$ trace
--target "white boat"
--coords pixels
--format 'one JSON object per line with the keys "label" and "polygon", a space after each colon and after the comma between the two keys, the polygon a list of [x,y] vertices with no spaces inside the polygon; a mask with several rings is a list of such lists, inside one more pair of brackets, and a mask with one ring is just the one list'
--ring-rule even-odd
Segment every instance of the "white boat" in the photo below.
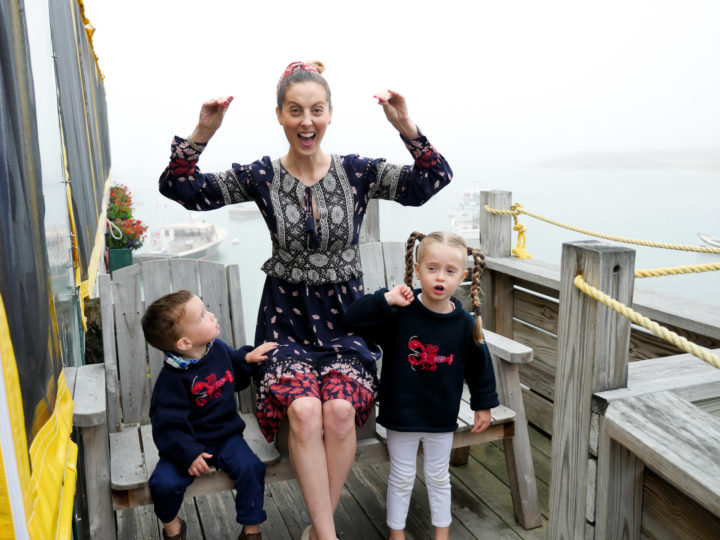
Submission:
{"label": "white boat", "polygon": [[462,192],[461,198],[457,206],[449,211],[450,223],[453,230],[469,241],[477,241],[479,237],[480,203],[480,186],[476,185],[469,189]]}
{"label": "white boat", "polygon": [[719,247],[720,247],[720,237],[713,237],[709,235],[698,233],[699,238],[702,240],[706,243],[712,246]]}
{"label": "white boat", "polygon": [[204,259],[214,255],[218,245],[225,239],[227,234],[226,230],[212,223],[200,222],[189,222],[164,226],[151,233],[145,241],[143,248],[134,254],[135,260],[146,261],[155,259],[176,258],[183,258]]}
{"label": "white boat", "polygon": [[245,204],[236,204],[228,207],[228,214],[230,218],[243,218],[252,217],[260,215],[260,211],[256,205],[252,203],[247,203]]}

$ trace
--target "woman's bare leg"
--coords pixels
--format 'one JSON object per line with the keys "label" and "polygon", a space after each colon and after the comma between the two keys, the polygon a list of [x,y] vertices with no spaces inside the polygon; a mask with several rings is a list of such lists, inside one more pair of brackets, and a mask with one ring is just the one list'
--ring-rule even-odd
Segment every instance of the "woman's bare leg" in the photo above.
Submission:
{"label": "woman's bare leg", "polygon": [[355,410],[351,403],[342,399],[336,399],[323,402],[323,418],[325,453],[327,462],[332,510],[335,511],[344,485],[354,460],[356,449]]}
{"label": "woman's bare leg", "polygon": [[323,439],[323,408],[319,399],[312,397],[303,397],[294,400],[288,409],[288,416],[290,424],[289,437],[289,451],[292,466],[299,483],[312,524],[311,539],[336,539],[333,517],[333,509],[325,446]]}

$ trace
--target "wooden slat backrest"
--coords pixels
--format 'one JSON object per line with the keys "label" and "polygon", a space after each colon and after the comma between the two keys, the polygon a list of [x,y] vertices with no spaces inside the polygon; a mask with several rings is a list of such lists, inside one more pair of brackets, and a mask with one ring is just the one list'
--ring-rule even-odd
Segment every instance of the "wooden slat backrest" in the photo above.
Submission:
{"label": "wooden slat backrest", "polygon": [[207,261],[199,261],[198,266],[200,287],[198,292],[209,311],[213,313],[217,319],[221,327],[220,334],[221,339],[232,346],[234,345],[232,329],[230,323],[230,313],[228,295],[228,287],[225,269],[224,265],[219,264]]}
{"label": "wooden slat backrest", "polygon": [[[156,261],[150,261],[142,264],[143,285],[144,295],[144,307],[146,308],[153,300],[162,296],[174,290],[171,285],[169,265],[168,260],[158,260]],[[148,347],[148,359],[150,368],[151,382],[151,389],[154,384],[161,369],[164,356],[162,352],[152,347]]]}
{"label": "wooden slat backrest", "polygon": [[406,245],[401,242],[383,242],[382,247],[385,272],[385,285],[389,290],[398,285],[404,283]]}
{"label": "wooden slat backrest", "polygon": [[370,294],[383,287],[391,288],[404,282],[404,268],[405,246],[402,242],[374,242],[360,245],[360,258],[364,276],[363,281],[366,294]]}
{"label": "wooden slat backrest", "polygon": [[[145,309],[151,302],[163,295],[175,290],[188,289],[202,298],[209,311],[213,312],[221,325],[221,338],[233,346],[238,347],[245,344],[245,336],[240,293],[239,267],[233,264],[227,268],[220,263],[187,259],[172,259],[145,262],[115,271],[109,285],[100,285],[105,335],[112,336],[108,341],[105,353],[106,369],[109,376],[108,387],[108,408],[110,413],[116,411],[117,423],[110,428],[118,431],[121,419],[124,424],[148,422],[149,402],[152,387],[162,367],[163,353],[150,346],[146,346],[140,322]],[[114,383],[119,389],[111,394],[110,387]],[[112,312],[106,323],[105,312]],[[113,306],[112,311],[106,306]]]}
{"label": "wooden slat backrest", "polygon": [[142,267],[137,264],[114,271],[112,281],[112,297],[114,304],[114,317],[117,346],[117,356],[122,418],[123,423],[136,423],[147,421],[150,387],[147,375],[146,345],[140,322],[144,309],[142,297]]}
{"label": "wooden slat backrest", "polygon": [[118,379],[116,340],[114,324],[114,315],[112,297],[111,280],[108,274],[98,275],[98,290],[101,300],[101,311],[103,342],[103,353],[105,368],[106,392],[108,427],[109,432],[119,431],[121,427],[121,418]]}
{"label": "wooden slat backrest", "polygon": [[370,294],[385,286],[385,276],[384,265],[382,255],[382,244],[379,242],[371,242],[373,243],[361,244],[359,248],[361,264],[363,271],[363,282],[365,294]]}

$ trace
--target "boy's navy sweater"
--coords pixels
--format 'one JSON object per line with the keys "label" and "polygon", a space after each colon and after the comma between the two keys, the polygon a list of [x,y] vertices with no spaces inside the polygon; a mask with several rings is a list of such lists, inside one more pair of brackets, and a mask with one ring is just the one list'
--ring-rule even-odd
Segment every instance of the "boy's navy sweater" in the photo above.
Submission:
{"label": "boy's navy sweater", "polygon": [[440,314],[427,309],[417,297],[420,291],[416,289],[414,302],[405,307],[389,306],[384,295],[387,289],[380,289],[375,294],[367,295],[353,303],[344,316],[345,325],[365,338],[380,345],[383,353],[379,393],[379,413],[377,421],[387,428],[399,431],[428,432],[449,432],[458,429],[457,419],[463,390],[463,379],[467,382],[471,396],[471,408],[477,411],[499,406],[495,385],[495,379],[490,355],[486,345],[475,342],[472,336],[474,320],[456,298],[452,298],[455,308],[450,314]]}
{"label": "boy's navy sweater", "polygon": [[217,337],[204,357],[198,362],[190,365],[187,370],[177,368],[165,363],[155,383],[152,394],[150,409],[153,439],[159,451],[160,457],[176,464],[183,470],[187,470],[193,461],[203,452],[208,452],[225,441],[232,435],[243,432],[246,425],[236,411],[235,392],[244,389],[249,385],[254,370],[245,362],[245,355],[253,348],[248,346],[236,351]]}

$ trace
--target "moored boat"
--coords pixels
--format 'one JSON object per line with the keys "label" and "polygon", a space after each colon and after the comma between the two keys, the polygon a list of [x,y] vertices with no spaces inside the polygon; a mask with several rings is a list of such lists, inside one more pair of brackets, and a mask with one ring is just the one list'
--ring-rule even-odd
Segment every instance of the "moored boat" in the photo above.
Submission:
{"label": "moored boat", "polygon": [[186,258],[203,259],[212,256],[220,243],[224,240],[227,234],[226,230],[214,224],[205,222],[199,223],[189,222],[169,225],[160,228],[151,234],[149,240],[145,244],[146,248],[140,250],[133,255],[135,259],[141,261],[169,258]]}
{"label": "moored boat", "polygon": [[234,218],[245,218],[252,217],[260,215],[260,211],[255,204],[236,204],[228,207],[228,213],[229,217]]}
{"label": "moored boat", "polygon": [[467,190],[463,191],[457,206],[449,211],[450,224],[453,230],[469,241],[475,241],[479,239],[480,215],[480,185],[475,185]]}
{"label": "moored boat", "polygon": [[714,237],[702,233],[698,233],[699,238],[709,245],[717,247],[720,247],[720,237]]}

